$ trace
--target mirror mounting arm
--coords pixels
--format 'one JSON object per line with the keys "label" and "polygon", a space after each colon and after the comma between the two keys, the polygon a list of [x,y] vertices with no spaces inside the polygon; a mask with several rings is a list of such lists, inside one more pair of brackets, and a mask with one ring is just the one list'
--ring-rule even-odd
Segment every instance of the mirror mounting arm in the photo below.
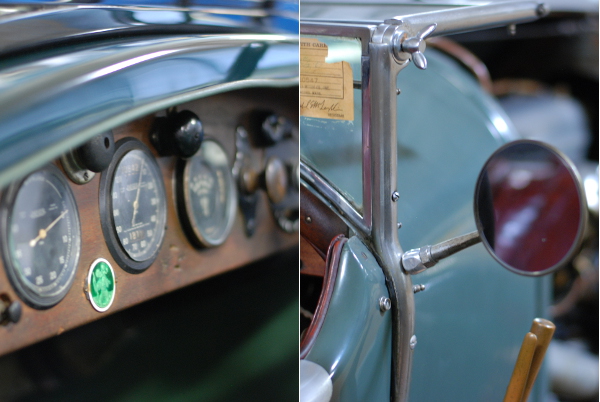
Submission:
{"label": "mirror mounting arm", "polygon": [[413,249],[403,253],[401,260],[401,264],[406,273],[413,275],[421,272],[433,266],[440,260],[456,253],[475,244],[482,242],[478,232],[475,231],[470,233],[450,239],[432,246],[428,245],[417,249]]}

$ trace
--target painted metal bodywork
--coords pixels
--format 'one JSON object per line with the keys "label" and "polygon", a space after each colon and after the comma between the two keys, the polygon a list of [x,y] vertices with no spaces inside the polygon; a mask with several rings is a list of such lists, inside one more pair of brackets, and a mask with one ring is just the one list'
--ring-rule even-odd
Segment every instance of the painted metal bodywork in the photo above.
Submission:
{"label": "painted metal bodywork", "polygon": [[[495,101],[481,89],[473,77],[447,56],[431,49],[427,51],[429,66],[425,72],[412,67],[404,69],[398,76],[398,86],[402,91],[397,104],[398,190],[400,197],[397,203],[398,219],[403,225],[397,234],[404,250],[438,242],[476,230],[473,212],[473,195],[476,178],[487,157],[503,143],[517,137],[513,127]],[[425,284],[425,291],[415,295],[415,333],[418,342],[413,355],[409,400],[496,400],[504,393],[523,337],[533,317],[543,316],[550,297],[550,280],[521,277],[505,270],[479,244],[446,259],[426,272],[412,277],[413,284]],[[548,387],[542,374],[531,399],[542,399],[541,390]],[[372,386],[374,379],[363,378],[361,392],[380,392]],[[335,183],[339,170],[318,172]],[[385,375],[379,365],[371,363],[372,377]],[[318,361],[322,352],[316,350],[311,353],[311,360]],[[352,312],[349,308],[344,314],[352,324]],[[388,393],[379,400],[388,400]],[[343,400],[362,400],[351,397]],[[380,345],[381,352],[388,346]]]}
{"label": "painted metal bodywork", "polygon": [[66,47],[33,61],[19,59],[5,60],[5,67],[0,69],[0,187],[97,134],[123,123],[152,112],[215,93],[233,89],[262,86],[291,86],[297,84],[297,41],[293,36],[240,34],[236,35],[203,35],[155,38],[91,46],[84,49]]}
{"label": "painted metal bodywork", "polygon": [[[550,278],[535,279],[516,275],[501,267],[479,244],[440,262],[437,266],[413,277],[413,282],[426,285],[425,291],[415,295],[415,331],[418,341],[413,360],[410,400],[466,400],[478,401],[495,400],[505,392],[524,334],[528,329],[533,317],[547,315],[543,308],[550,303]],[[400,242],[405,250],[427,244],[433,244],[475,230],[472,202],[476,178],[487,157],[502,143],[516,135],[504,113],[468,74],[447,57],[429,49],[427,70],[407,69],[399,74],[399,83],[402,93],[398,100],[399,135],[398,144],[400,148],[398,164],[400,197],[398,208],[399,219],[403,225],[399,232]],[[532,399],[539,398],[544,381],[541,376],[539,387]],[[424,114],[425,109],[432,118],[413,118]]]}
{"label": "painted metal bodywork", "polygon": [[306,359],[314,362],[325,368],[330,373],[333,383],[333,400],[354,401],[372,401],[389,399],[389,393],[391,373],[391,312],[381,312],[378,301],[382,297],[389,297],[383,274],[375,258],[364,244],[354,236],[343,247],[333,294],[326,317],[317,339]]}

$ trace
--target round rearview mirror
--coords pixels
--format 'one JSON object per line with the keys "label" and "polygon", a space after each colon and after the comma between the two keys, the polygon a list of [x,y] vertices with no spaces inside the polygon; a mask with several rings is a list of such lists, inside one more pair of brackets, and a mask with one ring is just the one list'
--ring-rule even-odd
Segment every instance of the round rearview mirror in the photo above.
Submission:
{"label": "round rearview mirror", "polygon": [[486,161],[476,184],[474,206],[476,223],[482,242],[495,259],[510,270],[523,275],[538,276],[552,272],[567,263],[576,253],[582,237],[587,215],[584,192],[578,175],[571,162],[557,150],[545,144],[529,140],[520,140],[503,145]]}

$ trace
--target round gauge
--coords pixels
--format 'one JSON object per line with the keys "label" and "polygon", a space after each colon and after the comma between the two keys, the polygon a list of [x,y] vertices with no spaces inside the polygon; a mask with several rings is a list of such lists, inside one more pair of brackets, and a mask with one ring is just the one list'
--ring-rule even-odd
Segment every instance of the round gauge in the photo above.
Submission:
{"label": "round gauge", "polygon": [[19,296],[30,306],[39,309],[49,308],[62,300],[72,285],[79,259],[81,242],[81,230],[76,202],[69,185],[59,169],[53,165],[48,166],[29,175],[25,179],[10,186],[4,193],[0,210],[0,229],[3,237],[2,248],[3,258],[8,277]]}
{"label": "round gauge", "polygon": [[180,160],[177,167],[177,199],[178,211],[182,225],[192,243],[198,246],[210,247],[222,244],[230,233],[235,217],[237,198],[236,189],[225,150],[216,141],[208,139],[203,142],[199,151],[192,158]]}
{"label": "round gauge", "polygon": [[126,270],[133,273],[140,272],[148,268],[156,258],[163,240],[166,228],[166,199],[161,170],[149,149],[137,139],[127,138],[117,142],[113,161],[102,175],[100,185],[100,210],[102,226],[109,250],[117,263]]}

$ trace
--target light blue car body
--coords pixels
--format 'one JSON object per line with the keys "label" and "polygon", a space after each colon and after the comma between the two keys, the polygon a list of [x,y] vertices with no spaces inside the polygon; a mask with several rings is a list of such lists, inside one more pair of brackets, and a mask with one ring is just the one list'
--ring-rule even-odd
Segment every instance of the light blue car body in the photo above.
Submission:
{"label": "light blue car body", "polygon": [[[502,400],[522,341],[534,317],[543,316],[550,301],[550,279],[519,276],[503,268],[479,244],[443,260],[436,266],[412,278],[414,284],[423,284],[427,289],[415,295],[415,333],[417,341],[413,357],[409,401],[481,401]],[[410,65],[398,75],[398,86],[401,90],[397,105],[398,135],[398,217],[403,226],[399,230],[400,245],[406,250],[440,242],[475,230],[473,211],[473,197],[475,182],[482,166],[491,153],[503,143],[518,136],[496,101],[481,88],[473,76],[447,55],[428,48],[428,69],[422,72]],[[323,327],[306,359],[319,363],[332,375],[333,400],[356,401],[388,401],[390,396],[391,330],[385,335],[381,330],[390,326],[389,313],[382,314],[375,303],[386,289],[384,277],[372,254],[356,237],[345,244],[339,272],[362,272],[362,280],[338,277]],[[317,169],[320,175],[344,190],[344,180],[354,185],[359,178],[347,178],[339,167]],[[547,380],[542,370],[530,400],[542,400],[542,390],[547,389]],[[318,142],[323,153],[333,153],[337,144],[327,145],[323,135]],[[315,150],[307,148],[317,141],[301,141],[301,155],[313,154]],[[301,134],[320,135],[312,129],[302,131],[313,119],[301,118]],[[361,253],[369,257],[361,261]]]}

